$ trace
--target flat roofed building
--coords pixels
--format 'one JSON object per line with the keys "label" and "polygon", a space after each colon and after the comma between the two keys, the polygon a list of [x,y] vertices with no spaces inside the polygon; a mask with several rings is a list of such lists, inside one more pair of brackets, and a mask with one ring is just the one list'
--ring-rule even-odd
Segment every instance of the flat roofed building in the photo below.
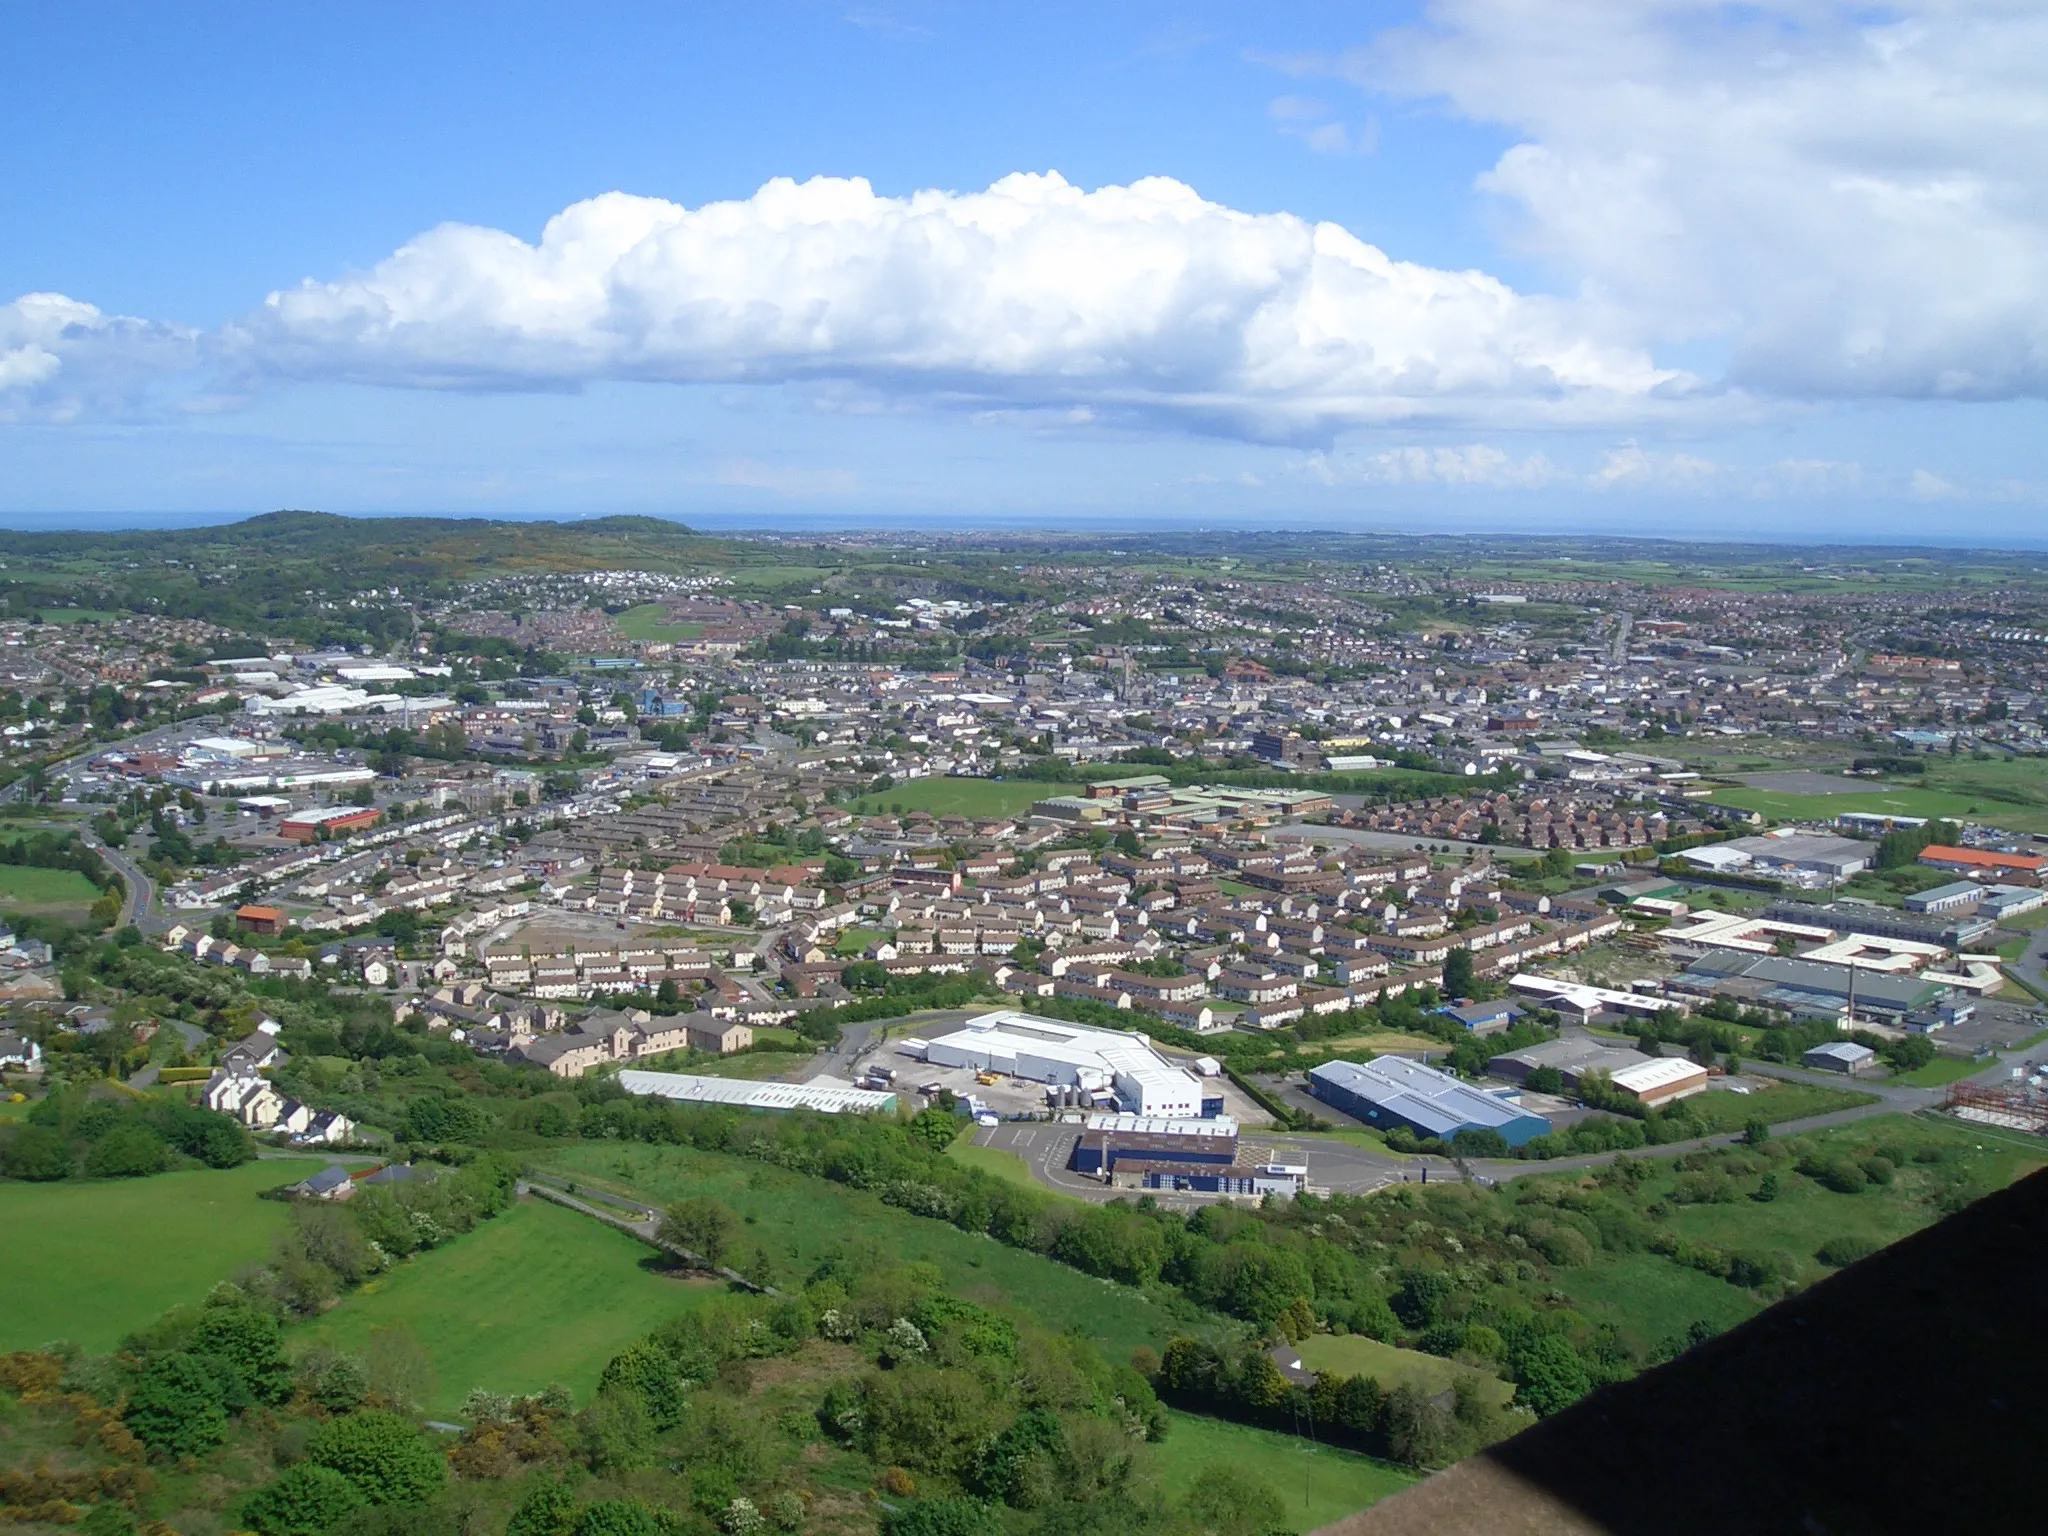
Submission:
{"label": "flat roofed building", "polygon": [[2008,874],[2038,875],[2048,863],[2048,858],[1985,849],[1965,848],[1935,844],[1927,847],[1920,853],[1918,862],[1929,867],[1983,875]]}
{"label": "flat roofed building", "polygon": [[952,1033],[923,1042],[920,1052],[906,1041],[900,1048],[936,1065],[1002,1073],[1034,1081],[1091,1091],[1113,1090],[1118,1104],[1129,1113],[1168,1119],[1189,1119],[1220,1115],[1224,1103],[1220,1090],[1161,1056],[1142,1035],[1095,1029],[1008,1010],[979,1016]]}
{"label": "flat roofed building", "polygon": [[1524,1085],[1530,1073],[1545,1066],[1556,1070],[1566,1086],[1575,1089],[1588,1073],[1614,1073],[1655,1060],[1633,1048],[1609,1046],[1597,1040],[1580,1037],[1551,1040],[1491,1058],[1487,1064],[1488,1075]]}
{"label": "flat roofed building", "polygon": [[1071,1162],[1074,1171],[1101,1175],[1114,1174],[1125,1159],[1147,1160],[1180,1165],[1227,1165],[1235,1161],[1239,1152],[1237,1135],[1200,1135],[1183,1132],[1139,1132],[1085,1129],[1077,1140]]}
{"label": "flat roofed building", "polygon": [[1446,1073],[1396,1057],[1381,1057],[1363,1065],[1335,1060],[1310,1071],[1310,1091],[1317,1097],[1357,1119],[1383,1129],[1402,1125],[1421,1136],[1449,1139],[1464,1130],[1491,1130],[1500,1133],[1510,1146],[1518,1146],[1551,1130],[1549,1121],[1465,1083]]}
{"label": "flat roofed building", "polygon": [[807,1109],[823,1113],[893,1113],[897,1102],[895,1093],[862,1089],[827,1078],[801,1084],[750,1081],[629,1069],[619,1072],[620,1086],[630,1094],[664,1097],[682,1102],[716,1104],[757,1110],[780,1111]]}

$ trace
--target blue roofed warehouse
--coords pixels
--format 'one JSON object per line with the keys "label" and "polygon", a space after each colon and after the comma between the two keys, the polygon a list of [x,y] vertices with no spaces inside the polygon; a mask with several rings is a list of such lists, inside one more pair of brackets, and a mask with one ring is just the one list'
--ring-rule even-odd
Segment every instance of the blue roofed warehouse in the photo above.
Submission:
{"label": "blue roofed warehouse", "polygon": [[1419,1136],[1449,1140],[1462,1130],[1497,1130],[1510,1146],[1519,1146],[1552,1130],[1548,1120],[1478,1089],[1445,1072],[1395,1057],[1381,1057],[1363,1065],[1334,1060],[1309,1072],[1311,1094],[1360,1121],[1383,1130],[1403,1125]]}

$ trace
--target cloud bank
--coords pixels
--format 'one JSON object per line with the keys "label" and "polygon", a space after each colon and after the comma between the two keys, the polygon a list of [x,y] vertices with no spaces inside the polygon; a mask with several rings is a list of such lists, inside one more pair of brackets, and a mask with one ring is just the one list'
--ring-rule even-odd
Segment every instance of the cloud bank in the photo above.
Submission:
{"label": "cloud bank", "polygon": [[2022,0],[1917,0],[1875,5],[1809,0],[1545,0],[1432,0],[1420,27],[1390,31],[1341,61],[1295,61],[1299,71],[1337,71],[1372,91],[1440,100],[1468,118],[1510,126],[1523,136],[1478,183],[1514,213],[1510,237],[1631,317],[1636,336],[1731,341],[1730,385],[1801,398],[2036,398],[2048,390],[2048,7]]}

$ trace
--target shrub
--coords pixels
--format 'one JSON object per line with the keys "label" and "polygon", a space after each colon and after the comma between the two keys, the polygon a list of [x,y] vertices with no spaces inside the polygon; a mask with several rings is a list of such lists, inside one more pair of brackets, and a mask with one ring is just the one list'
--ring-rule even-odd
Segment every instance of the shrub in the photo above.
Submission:
{"label": "shrub", "polygon": [[153,1359],[130,1394],[122,1416],[130,1432],[152,1451],[167,1456],[199,1455],[216,1447],[225,1439],[228,1419],[221,1383],[204,1362],[188,1353],[172,1352]]}
{"label": "shrub", "polygon": [[943,1498],[920,1501],[886,1516],[883,1528],[885,1536],[999,1536],[1003,1526],[994,1506],[969,1498]]}
{"label": "shrub", "polygon": [[563,1483],[550,1476],[543,1475],[532,1484],[513,1513],[506,1527],[506,1536],[572,1536],[577,1514],[575,1497]]}
{"label": "shrub", "polygon": [[1842,1268],[1861,1261],[1878,1251],[1883,1245],[1874,1239],[1859,1234],[1832,1238],[1823,1243],[1814,1256],[1822,1263],[1834,1268]]}
{"label": "shrub", "polygon": [[307,1450],[310,1462],[336,1471],[349,1480],[368,1503],[383,1505],[422,1503],[444,1484],[447,1465],[439,1450],[408,1421],[392,1413],[374,1410],[355,1413],[332,1422],[315,1435]]}
{"label": "shrub", "polygon": [[75,1160],[69,1141],[58,1131],[35,1125],[20,1127],[0,1150],[0,1175],[27,1181],[54,1181],[69,1177],[74,1170]]}
{"label": "shrub", "polygon": [[325,1466],[302,1464],[287,1469],[272,1483],[256,1491],[244,1504],[242,1522],[262,1536],[319,1536],[364,1505],[363,1497],[349,1479]]}
{"label": "shrub", "polygon": [[574,1536],[659,1536],[662,1528],[649,1508],[638,1501],[619,1499],[603,1499],[586,1506],[577,1517],[573,1529]]}
{"label": "shrub", "polygon": [[169,1156],[165,1143],[152,1129],[139,1124],[116,1125],[88,1151],[85,1166],[87,1174],[94,1177],[129,1177],[144,1176],[163,1171]]}
{"label": "shrub", "polygon": [[1593,1383],[1580,1356],[1567,1340],[1555,1335],[1541,1335],[1518,1345],[1510,1354],[1510,1365],[1518,1387],[1517,1402],[1539,1415],[1547,1416],[1571,1404],[1591,1390]]}

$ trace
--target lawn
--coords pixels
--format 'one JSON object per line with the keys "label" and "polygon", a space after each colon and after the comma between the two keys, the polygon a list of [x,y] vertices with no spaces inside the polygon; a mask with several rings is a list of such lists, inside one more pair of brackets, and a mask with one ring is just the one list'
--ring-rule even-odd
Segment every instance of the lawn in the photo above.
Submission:
{"label": "lawn", "polygon": [[661,603],[647,603],[631,608],[616,616],[617,627],[626,638],[634,641],[668,643],[697,638],[702,632],[703,624],[694,622],[676,623],[664,622],[668,607]]}
{"label": "lawn", "polygon": [[404,1325],[419,1339],[432,1361],[437,1380],[427,1409],[438,1416],[450,1416],[473,1386],[520,1395],[560,1382],[587,1402],[608,1360],[661,1322],[722,1287],[682,1281],[642,1265],[654,1255],[644,1244],[590,1217],[530,1198],[461,1237],[414,1257],[341,1299],[327,1314],[295,1331],[300,1342],[317,1340],[355,1351],[375,1329]]}
{"label": "lawn", "polygon": [[1152,1448],[1165,1487],[1184,1488],[1210,1466],[1229,1465],[1264,1482],[1284,1503],[1286,1528],[1311,1531],[1334,1522],[1412,1485],[1417,1479],[1413,1472],[1348,1451],[1309,1442],[1302,1438],[1170,1410],[1171,1428],[1165,1440]]}
{"label": "lawn", "polygon": [[1711,1091],[1684,1099],[1705,1135],[1741,1130],[1750,1120],[1760,1118],[1772,1125],[1852,1108],[1873,1102],[1875,1096],[1871,1094],[1779,1079],[1771,1088],[1747,1095],[1726,1091]]}
{"label": "lawn", "polygon": [[1992,1063],[1961,1056],[1939,1055],[1925,1066],[1893,1077],[1892,1082],[1918,1087],[1942,1087],[1985,1070]]}
{"label": "lawn", "polygon": [[758,1050],[725,1057],[701,1057],[694,1060],[664,1058],[644,1064],[651,1069],[727,1079],[762,1080],[784,1076],[811,1061],[813,1053],[809,1051]]}
{"label": "lawn", "polygon": [[101,895],[99,888],[77,871],[0,864],[0,903],[11,908],[44,911],[59,909],[83,910]]}
{"label": "lawn", "polygon": [[1075,792],[1075,785],[1033,780],[938,777],[906,781],[882,793],[859,800],[850,809],[861,815],[892,814],[897,811],[923,811],[936,816],[962,816],[993,819],[1014,817],[1028,810],[1034,802],[1055,795]]}
{"label": "lawn", "polygon": [[258,1192],[296,1181],[322,1166],[316,1159],[265,1159],[227,1170],[176,1172],[138,1179],[34,1184],[0,1181],[0,1297],[0,1350],[31,1348],[56,1339],[70,1339],[92,1353],[107,1353],[126,1334],[178,1304],[195,1304],[239,1267],[265,1258],[290,1217],[286,1204],[256,1199]]}
{"label": "lawn", "polygon": [[1433,1396],[1451,1388],[1461,1379],[1471,1379],[1483,1395],[1502,1404],[1512,1399],[1514,1385],[1487,1371],[1425,1353],[1400,1348],[1357,1334],[1344,1335],[1315,1334],[1298,1346],[1304,1368],[1342,1375],[1367,1375],[1386,1387],[1411,1385]]}
{"label": "lawn", "polygon": [[1559,1283],[1575,1307],[1595,1323],[1612,1322],[1636,1335],[1650,1347],[1687,1330],[1695,1321],[1705,1321],[1725,1330],[1761,1310],[1751,1293],[1660,1256],[1645,1253],[1620,1256],[1586,1267],[1560,1271]]}
{"label": "lawn", "polygon": [[1049,1260],[884,1204],[878,1197],[808,1175],[695,1149],[618,1144],[566,1146],[546,1156],[553,1169],[593,1187],[632,1194],[658,1206],[689,1195],[710,1195],[741,1213],[749,1223],[745,1242],[764,1246],[786,1273],[799,1277],[840,1245],[871,1244],[890,1257],[936,1264],[948,1290],[980,1304],[1022,1311],[1054,1328],[1075,1327],[1095,1342],[1109,1359],[1123,1360],[1139,1345],[1159,1349],[1187,1325],[1135,1290],[1092,1278]]}
{"label": "lawn", "polygon": [[1447,1043],[1441,1040],[1396,1032],[1381,1032],[1336,1039],[1308,1042],[1311,1047],[1318,1050],[1368,1050],[1378,1053],[1401,1052],[1443,1052],[1449,1049]]}
{"label": "lawn", "polygon": [[1001,1149],[977,1145],[972,1140],[964,1138],[952,1144],[947,1153],[948,1157],[1008,1182],[1046,1193],[1045,1187],[1035,1180],[1025,1159],[1018,1154]]}

